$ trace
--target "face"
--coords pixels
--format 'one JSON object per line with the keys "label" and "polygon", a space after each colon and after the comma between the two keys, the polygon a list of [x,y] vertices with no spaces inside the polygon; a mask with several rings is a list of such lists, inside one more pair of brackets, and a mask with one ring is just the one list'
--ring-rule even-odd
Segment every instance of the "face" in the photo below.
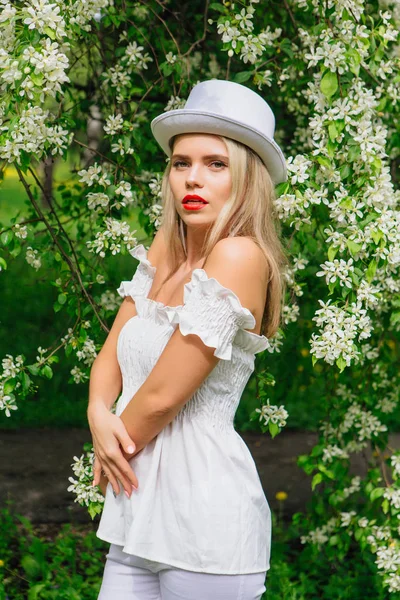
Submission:
{"label": "face", "polygon": [[[178,136],[175,141],[171,162],[171,168],[169,176],[169,181],[175,201],[175,206],[178,213],[187,226],[193,225],[206,227],[215,221],[222,207],[229,198],[232,186],[228,152],[224,142],[215,135],[190,133]],[[194,195],[199,196],[207,203],[182,202],[187,195]]]}

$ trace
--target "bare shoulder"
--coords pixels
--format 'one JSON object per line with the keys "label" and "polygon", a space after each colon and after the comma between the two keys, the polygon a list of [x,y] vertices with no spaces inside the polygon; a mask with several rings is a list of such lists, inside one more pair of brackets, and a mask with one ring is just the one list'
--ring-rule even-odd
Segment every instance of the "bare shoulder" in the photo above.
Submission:
{"label": "bare shoulder", "polygon": [[218,280],[220,284],[232,290],[239,298],[243,306],[247,307],[254,314],[265,297],[267,270],[267,263],[263,252],[256,242],[246,237],[230,237],[219,241],[215,246],[206,261],[204,269],[209,277],[213,277]]}
{"label": "bare shoulder", "polygon": [[154,266],[158,265],[165,254],[166,249],[166,245],[164,233],[161,226],[157,231],[153,239],[149,248],[147,256],[150,263]]}
{"label": "bare shoulder", "polygon": [[206,262],[207,266],[213,268],[220,266],[227,269],[234,268],[244,271],[248,270],[250,271],[259,272],[266,269],[266,260],[263,252],[256,242],[250,238],[246,237],[229,237],[221,240],[215,245]]}

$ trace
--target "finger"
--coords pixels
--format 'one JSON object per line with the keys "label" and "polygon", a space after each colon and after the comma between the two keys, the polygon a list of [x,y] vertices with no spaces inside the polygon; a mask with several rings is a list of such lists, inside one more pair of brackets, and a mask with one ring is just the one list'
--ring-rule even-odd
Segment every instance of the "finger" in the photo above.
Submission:
{"label": "finger", "polygon": [[103,463],[103,469],[107,478],[111,485],[115,494],[118,495],[121,491],[119,483],[112,469],[112,466],[108,464],[107,465]]}
{"label": "finger", "polygon": [[129,463],[121,454],[119,458],[115,458],[113,464],[113,471],[123,485],[124,489],[127,491],[129,496],[131,495],[132,491],[132,485],[136,490],[138,487],[138,480]]}
{"label": "finger", "polygon": [[93,467],[93,476],[94,474],[93,481],[93,486],[99,485],[98,484],[100,479],[101,471],[101,464],[97,456],[96,455],[94,460]]}
{"label": "finger", "polygon": [[136,446],[134,442],[130,437],[127,432],[125,427],[121,420],[121,423],[122,429],[115,432],[116,437],[127,454],[132,454],[135,452]]}

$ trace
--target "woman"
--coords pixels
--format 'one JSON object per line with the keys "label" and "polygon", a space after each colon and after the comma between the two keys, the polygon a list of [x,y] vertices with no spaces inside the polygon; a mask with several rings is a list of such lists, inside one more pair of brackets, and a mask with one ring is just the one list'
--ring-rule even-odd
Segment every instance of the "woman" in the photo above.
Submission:
{"label": "woman", "polygon": [[[232,424],[244,387],[253,371],[256,353],[268,348],[267,336],[273,335],[280,324],[284,287],[282,273],[287,261],[275,227],[273,211],[273,184],[286,179],[285,159],[273,139],[275,121],[270,107],[258,94],[239,84],[213,79],[194,86],[184,108],[165,112],[151,122],[153,134],[170,159],[162,181],[163,221],[148,251],[140,244],[130,252],[140,262],[131,281],[123,281],[118,291],[124,299],[106,341],[91,371],[88,416],[95,452],[94,485],[99,484],[106,498],[97,536],[110,543],[99,600],[209,600],[259,600],[266,588],[264,584],[270,556],[271,516],[253,458]],[[114,415],[110,410],[123,386]]]}

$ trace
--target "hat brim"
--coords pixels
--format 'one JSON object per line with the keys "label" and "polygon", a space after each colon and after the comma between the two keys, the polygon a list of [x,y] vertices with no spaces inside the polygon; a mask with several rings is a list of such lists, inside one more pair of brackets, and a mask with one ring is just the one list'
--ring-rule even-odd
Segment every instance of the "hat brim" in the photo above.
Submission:
{"label": "hat brim", "polygon": [[211,112],[183,108],[169,111],[156,117],[151,122],[151,128],[153,135],[160,146],[170,158],[172,152],[168,142],[173,136],[185,133],[207,133],[226,136],[242,143],[253,149],[261,158],[268,170],[272,180],[276,185],[287,180],[287,171],[285,158],[281,150],[274,140],[262,135],[256,130],[242,123]]}

